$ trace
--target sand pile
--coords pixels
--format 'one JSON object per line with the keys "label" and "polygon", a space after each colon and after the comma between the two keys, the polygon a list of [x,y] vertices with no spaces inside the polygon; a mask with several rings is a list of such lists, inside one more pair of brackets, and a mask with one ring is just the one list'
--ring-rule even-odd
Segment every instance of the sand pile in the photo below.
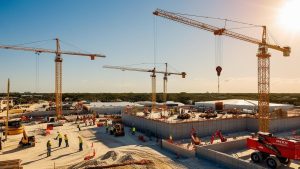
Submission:
{"label": "sand pile", "polygon": [[108,152],[101,156],[95,159],[90,160],[88,161],[84,161],[69,167],[69,169],[81,169],[98,166],[98,167],[111,165],[116,164],[121,164],[127,162],[135,161],[136,159],[133,158],[132,155],[119,152],[115,151],[108,151]]}

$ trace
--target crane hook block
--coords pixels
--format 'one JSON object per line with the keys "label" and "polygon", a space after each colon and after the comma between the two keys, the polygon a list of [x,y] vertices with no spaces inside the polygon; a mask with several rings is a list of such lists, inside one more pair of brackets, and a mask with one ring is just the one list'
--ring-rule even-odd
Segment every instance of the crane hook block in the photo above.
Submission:
{"label": "crane hook block", "polygon": [[220,76],[222,69],[222,67],[221,66],[217,66],[216,68],[217,74],[217,76]]}

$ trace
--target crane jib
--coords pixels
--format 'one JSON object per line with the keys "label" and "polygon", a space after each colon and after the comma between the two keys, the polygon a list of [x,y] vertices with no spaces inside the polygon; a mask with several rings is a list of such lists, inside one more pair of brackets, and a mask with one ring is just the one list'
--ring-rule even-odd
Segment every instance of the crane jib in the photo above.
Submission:
{"label": "crane jib", "polygon": [[268,43],[263,43],[262,40],[261,40],[254,38],[241,34],[227,30],[224,28],[220,28],[198,21],[180,15],[175,13],[166,11],[159,9],[158,9],[153,12],[154,16],[155,15],[178,22],[194,27],[209,31],[214,33],[214,35],[223,35],[237,39],[251,43],[259,45],[263,45],[269,48],[279,51],[283,52],[283,56],[289,56],[291,51],[291,47],[281,47],[281,46]]}

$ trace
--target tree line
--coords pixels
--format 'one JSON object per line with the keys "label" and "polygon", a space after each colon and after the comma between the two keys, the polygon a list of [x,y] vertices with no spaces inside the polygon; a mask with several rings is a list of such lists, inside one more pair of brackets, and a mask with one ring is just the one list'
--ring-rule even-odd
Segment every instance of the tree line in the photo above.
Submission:
{"label": "tree line", "polygon": [[[126,101],[130,102],[145,101],[151,101],[151,93],[63,93],[63,101],[67,101],[72,102],[84,100],[92,102],[99,101],[105,102]],[[258,98],[257,93],[188,93],[183,92],[179,93],[169,93],[167,96],[167,100],[169,100],[186,104],[193,104],[194,102],[203,101],[219,100],[230,99],[234,99],[257,100]],[[34,103],[40,100],[55,101],[55,93],[11,93],[10,95],[14,100],[17,104]],[[283,93],[270,93],[270,102],[288,104],[293,104],[300,107],[300,94],[296,93],[297,94]],[[157,93],[157,102],[163,102],[163,93]],[[7,95],[3,92],[0,97],[4,97]]]}

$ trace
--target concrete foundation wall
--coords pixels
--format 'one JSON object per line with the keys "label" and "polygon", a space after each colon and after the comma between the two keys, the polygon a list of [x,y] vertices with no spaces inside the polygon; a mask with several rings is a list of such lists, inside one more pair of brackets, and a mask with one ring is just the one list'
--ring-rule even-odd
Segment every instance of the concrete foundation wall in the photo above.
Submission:
{"label": "concrete foundation wall", "polygon": [[123,112],[124,107],[92,107],[88,110],[93,111],[97,112],[95,113],[104,114],[121,114],[122,110]]}
{"label": "concrete foundation wall", "polygon": [[257,132],[258,130],[258,120],[253,118],[247,118],[246,121],[246,125],[245,123],[247,131],[252,132]]}
{"label": "concrete foundation wall", "polygon": [[163,140],[162,141],[162,148],[163,148],[174,153],[176,153],[180,156],[187,157],[195,157],[195,151],[191,150],[188,150],[183,148],[178,145],[167,142],[169,141]]}
{"label": "concrete foundation wall", "polygon": [[246,125],[243,125],[247,122],[245,118],[235,119],[210,120],[202,121],[188,122],[172,123],[168,123],[160,121],[148,119],[141,117],[134,116],[126,114],[122,114],[122,120],[125,125],[130,126],[134,125],[136,128],[142,132],[150,132],[153,136],[157,136],[163,138],[169,138],[170,135],[172,135],[173,139],[183,139],[190,138],[190,132],[193,127],[199,136],[200,134],[201,137],[210,135],[218,129],[221,129],[223,133],[228,133],[244,131],[246,130]]}
{"label": "concrete foundation wall", "polygon": [[202,158],[210,160],[217,163],[221,163],[222,164],[228,168],[233,169],[244,169],[248,168],[255,169],[264,169],[264,167],[259,166],[241,159],[238,159],[234,157],[221,152],[216,151],[203,146],[196,146],[196,155],[198,158]]}
{"label": "concrete foundation wall", "polygon": [[283,131],[294,130],[300,128],[300,117],[293,117],[289,118],[275,119],[271,120],[270,125],[270,131],[273,132],[279,132]]}
{"label": "concrete foundation wall", "polygon": [[[157,136],[161,138],[168,138],[171,134],[174,140],[181,139],[185,139],[190,138],[190,132],[193,127],[196,131],[201,137],[209,136],[217,130],[220,129],[224,133],[231,133],[245,131],[254,132],[258,131],[258,119],[248,118],[226,119],[221,119],[215,120],[215,119],[203,121],[186,121],[174,123],[169,123],[145,118],[126,114],[122,113],[122,119],[125,125],[130,126],[134,125],[139,131],[152,134],[152,136]],[[295,129],[300,127],[300,117],[292,117],[294,118],[272,119],[270,122],[270,132],[275,132],[291,130]]]}
{"label": "concrete foundation wall", "polygon": [[218,143],[202,146],[208,149],[214,150],[219,152],[223,152],[224,153],[229,152],[235,149],[244,149],[246,146],[246,139],[240,139],[232,141],[231,141],[220,143]]}
{"label": "concrete foundation wall", "polygon": [[[47,116],[56,116],[56,112],[53,110],[51,111],[41,111],[31,112],[23,114],[14,114],[10,115],[10,117],[19,118],[24,115],[26,116],[30,116],[35,117],[42,116],[46,117]],[[77,114],[77,112],[78,111],[70,110],[63,110],[63,115]],[[78,114],[82,114],[87,112],[81,111],[79,112],[78,113]]]}

